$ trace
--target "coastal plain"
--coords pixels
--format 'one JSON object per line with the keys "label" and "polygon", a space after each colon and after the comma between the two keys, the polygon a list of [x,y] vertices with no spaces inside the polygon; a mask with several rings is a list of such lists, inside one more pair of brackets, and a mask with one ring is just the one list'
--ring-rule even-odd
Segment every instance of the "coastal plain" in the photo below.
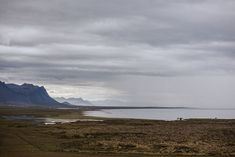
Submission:
{"label": "coastal plain", "polygon": [[[235,156],[235,120],[229,119],[224,120],[218,119],[193,119],[173,121],[148,120],[134,119],[116,119],[92,117],[88,117],[83,115],[84,110],[66,109],[30,108],[0,107],[0,157],[52,157],[54,156],[59,157],[136,157],[159,156]],[[36,118],[78,119],[78,121],[69,123],[57,123],[53,125],[46,125],[33,119],[20,119],[15,120],[6,118],[13,116],[28,116]]]}

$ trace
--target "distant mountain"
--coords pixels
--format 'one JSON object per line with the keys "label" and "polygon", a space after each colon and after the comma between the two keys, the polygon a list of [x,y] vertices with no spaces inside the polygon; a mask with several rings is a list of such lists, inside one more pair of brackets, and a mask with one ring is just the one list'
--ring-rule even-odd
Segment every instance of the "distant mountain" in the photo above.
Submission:
{"label": "distant mountain", "polygon": [[128,104],[127,102],[119,100],[108,99],[102,100],[92,101],[84,100],[84,99],[80,97],[81,98],[67,98],[61,97],[57,97],[53,99],[57,100],[56,101],[66,104],[70,104],[80,106],[127,106]]}
{"label": "distant mountain", "polygon": [[13,84],[7,84],[3,82],[0,81],[0,105],[7,105],[26,106],[35,106],[54,107],[67,107],[67,105],[58,102],[49,96],[46,90],[42,85],[41,87],[31,84],[26,84],[26,83],[21,85]]}
{"label": "distant mountain", "polygon": [[92,106],[93,105],[90,101],[82,99],[83,98],[70,98],[58,97],[53,99],[57,100],[59,102],[67,103],[79,106]]}

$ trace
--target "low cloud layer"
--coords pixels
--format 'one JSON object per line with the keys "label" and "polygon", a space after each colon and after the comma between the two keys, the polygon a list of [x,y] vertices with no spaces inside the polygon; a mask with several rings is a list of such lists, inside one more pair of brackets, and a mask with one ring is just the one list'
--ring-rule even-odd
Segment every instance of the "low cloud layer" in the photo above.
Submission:
{"label": "low cloud layer", "polygon": [[[228,90],[235,91],[233,78],[235,73],[235,2],[231,0],[181,0],[177,1],[171,0],[147,0],[143,1],[129,0],[124,1],[116,0],[107,1],[103,0],[53,0],[49,2],[45,0],[36,1],[32,0],[0,0],[0,80],[19,83],[26,82],[39,83],[50,87],[53,96],[66,94],[76,97],[73,93],[79,94],[90,99],[127,99],[132,102],[139,102],[154,105],[174,105],[173,102],[168,102],[171,97],[180,105],[201,106],[195,102],[200,92],[194,94],[192,85],[190,101],[178,101],[184,98],[172,93],[164,87],[157,85],[163,77],[176,91],[181,92],[184,82],[190,81],[193,85],[196,80],[204,84],[201,90],[202,94],[209,82],[213,81],[217,84],[224,84],[224,80],[229,80],[228,84],[233,88]],[[206,101],[209,97],[200,104],[210,104],[207,106],[224,106],[222,99],[220,103]],[[140,84],[145,84],[149,88],[142,87],[142,92],[136,93],[132,91]],[[233,107],[235,100],[229,97],[226,106]],[[63,89],[73,87],[71,95]],[[223,90],[214,97],[225,94]],[[216,94],[210,93],[203,93],[212,96]],[[184,81],[177,79],[182,77]],[[72,92],[80,90],[84,92]],[[207,80],[206,84],[203,80]]]}

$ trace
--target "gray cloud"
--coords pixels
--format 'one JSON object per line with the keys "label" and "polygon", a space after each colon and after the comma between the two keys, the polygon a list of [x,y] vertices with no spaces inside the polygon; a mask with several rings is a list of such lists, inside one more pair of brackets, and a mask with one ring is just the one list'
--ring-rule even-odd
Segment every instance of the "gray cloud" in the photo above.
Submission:
{"label": "gray cloud", "polygon": [[36,1],[32,0],[0,0],[0,79],[8,81],[24,82],[25,81],[41,83],[48,85],[53,84],[76,85],[86,84],[93,85],[98,84],[109,89],[111,88],[128,93],[127,95],[131,95],[131,90],[126,88],[118,83],[119,88],[115,84],[124,78],[128,77],[128,83],[130,87],[138,85],[140,82],[132,84],[134,78],[140,78],[145,77],[144,81],[148,82],[148,78],[155,78],[162,77],[166,79],[180,77],[196,77],[212,76],[218,81],[215,77],[228,76],[234,77],[235,71],[235,20],[235,2],[232,0],[181,0],[177,1],[171,0],[147,0],[143,1],[129,0],[124,1],[116,0],[106,1],[108,0],[52,0],[49,2],[45,0]]}

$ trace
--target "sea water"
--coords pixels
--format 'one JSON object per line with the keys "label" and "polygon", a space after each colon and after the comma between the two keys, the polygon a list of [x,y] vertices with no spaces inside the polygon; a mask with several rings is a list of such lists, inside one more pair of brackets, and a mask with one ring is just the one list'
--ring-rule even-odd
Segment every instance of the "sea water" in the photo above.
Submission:
{"label": "sea water", "polygon": [[94,111],[87,111],[86,110],[85,115],[90,116],[102,117],[111,118],[121,118],[142,119],[163,120],[177,120],[177,118],[190,119],[190,118],[197,119],[197,118],[204,119],[235,119],[235,109],[184,109],[180,108],[182,109],[106,109]]}

